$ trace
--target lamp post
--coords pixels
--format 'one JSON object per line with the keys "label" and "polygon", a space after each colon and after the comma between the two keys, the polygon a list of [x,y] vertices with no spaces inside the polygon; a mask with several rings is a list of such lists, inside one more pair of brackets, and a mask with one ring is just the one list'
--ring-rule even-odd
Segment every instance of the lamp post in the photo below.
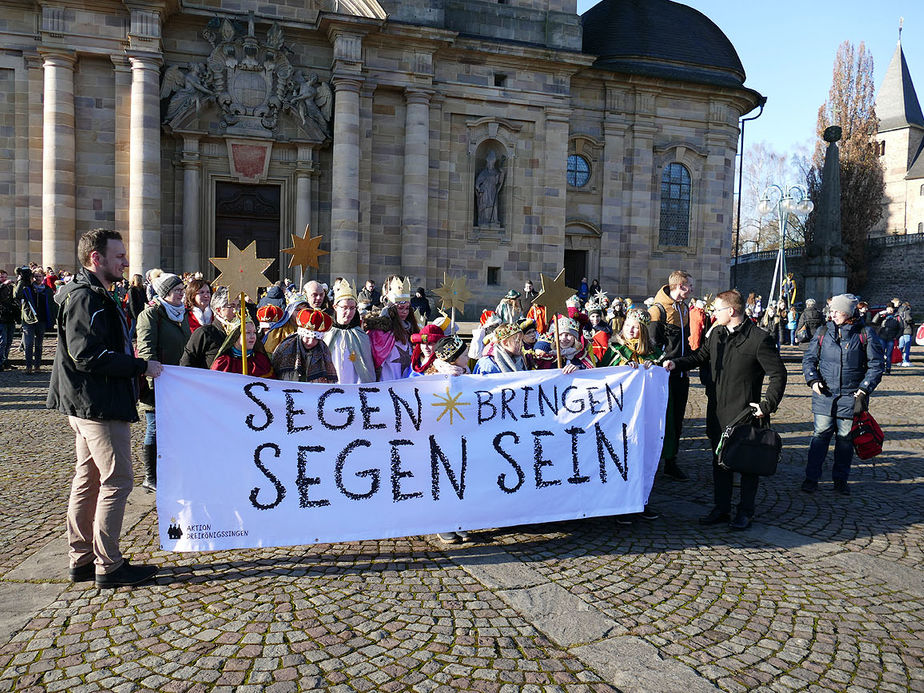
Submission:
{"label": "lamp post", "polygon": [[784,285],[786,273],[785,241],[787,224],[790,213],[801,216],[810,214],[814,206],[808,198],[807,189],[801,185],[790,185],[787,189],[776,184],[771,184],[765,191],[758,205],[758,212],[762,217],[776,210],[779,228],[779,248],[769,297],[772,301],[779,285],[778,301],[784,298]]}

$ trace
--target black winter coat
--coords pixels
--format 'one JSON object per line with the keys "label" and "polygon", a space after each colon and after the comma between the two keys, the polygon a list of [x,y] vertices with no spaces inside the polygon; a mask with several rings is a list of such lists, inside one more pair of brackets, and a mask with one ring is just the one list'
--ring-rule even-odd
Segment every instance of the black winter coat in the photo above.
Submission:
{"label": "black winter coat", "polygon": [[121,308],[93,274],[81,268],[74,280],[60,290],[55,298],[60,307],[57,322],[58,340],[46,407],[82,419],[137,421],[138,377],[147,371],[147,361],[133,356],[126,323]]}
{"label": "black winter coat", "polygon": [[884,368],[882,346],[870,328],[858,322],[842,324],[839,328],[830,320],[823,329],[819,329],[803,355],[802,370],[808,386],[820,381],[826,388],[826,394],[812,393],[812,413],[839,418],[852,418],[854,410],[854,395],[859,388],[870,394],[880,382]]}
{"label": "black winter coat", "polygon": [[[711,379],[705,383],[707,397],[707,434],[715,444],[721,431],[753,403],[759,403],[766,416],[776,411],[782,398],[787,380],[786,369],[777,351],[774,337],[746,319],[732,334],[723,326],[713,326],[700,350],[690,355],[673,360],[677,369],[690,370],[699,366],[710,365]],[[765,374],[769,380],[765,396],[761,396]]]}
{"label": "black winter coat", "polygon": [[217,323],[217,319],[210,324],[200,327],[192,333],[187,342],[179,362],[180,366],[209,369],[216,357],[227,335]]}

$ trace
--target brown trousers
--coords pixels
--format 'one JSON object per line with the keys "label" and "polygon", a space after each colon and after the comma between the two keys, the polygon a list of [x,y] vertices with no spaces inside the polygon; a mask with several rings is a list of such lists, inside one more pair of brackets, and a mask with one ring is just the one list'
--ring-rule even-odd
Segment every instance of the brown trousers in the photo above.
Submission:
{"label": "brown trousers", "polygon": [[69,423],[76,435],[76,467],[68,506],[67,521],[70,567],[84,566],[95,559],[96,573],[110,573],[122,566],[123,560],[119,545],[125,507],[133,485],[131,450],[130,423],[122,421],[95,421],[69,416]]}

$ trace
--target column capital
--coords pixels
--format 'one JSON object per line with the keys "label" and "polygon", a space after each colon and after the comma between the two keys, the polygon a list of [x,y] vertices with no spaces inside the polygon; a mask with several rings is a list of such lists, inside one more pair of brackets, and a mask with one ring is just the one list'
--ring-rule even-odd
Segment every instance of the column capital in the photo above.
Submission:
{"label": "column capital", "polygon": [[132,70],[146,70],[156,72],[159,79],[160,68],[163,63],[163,59],[161,55],[157,53],[141,52],[128,52],[126,55],[130,63]]}
{"label": "column capital", "polygon": [[405,87],[405,96],[407,104],[420,104],[429,105],[431,98],[436,90],[418,87]]}
{"label": "column capital", "polygon": [[38,49],[39,54],[42,58],[44,67],[53,67],[71,69],[75,69],[77,62],[77,57],[74,52],[55,48],[45,48],[43,47]]}
{"label": "column capital", "polygon": [[335,93],[346,92],[353,92],[358,94],[365,80],[362,76],[356,75],[335,75],[332,78]]}
{"label": "column capital", "polygon": [[131,65],[128,56],[121,54],[115,54],[110,56],[111,61],[116,72],[127,72],[131,70]]}

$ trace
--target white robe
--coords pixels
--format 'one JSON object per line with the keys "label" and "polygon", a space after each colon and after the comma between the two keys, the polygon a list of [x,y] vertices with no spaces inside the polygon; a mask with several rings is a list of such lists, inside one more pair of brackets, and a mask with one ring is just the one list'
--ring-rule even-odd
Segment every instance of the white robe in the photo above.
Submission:
{"label": "white robe", "polygon": [[329,350],[338,375],[338,382],[342,384],[350,384],[376,382],[376,378],[369,337],[359,326],[345,330],[334,326],[324,335],[324,340]]}

